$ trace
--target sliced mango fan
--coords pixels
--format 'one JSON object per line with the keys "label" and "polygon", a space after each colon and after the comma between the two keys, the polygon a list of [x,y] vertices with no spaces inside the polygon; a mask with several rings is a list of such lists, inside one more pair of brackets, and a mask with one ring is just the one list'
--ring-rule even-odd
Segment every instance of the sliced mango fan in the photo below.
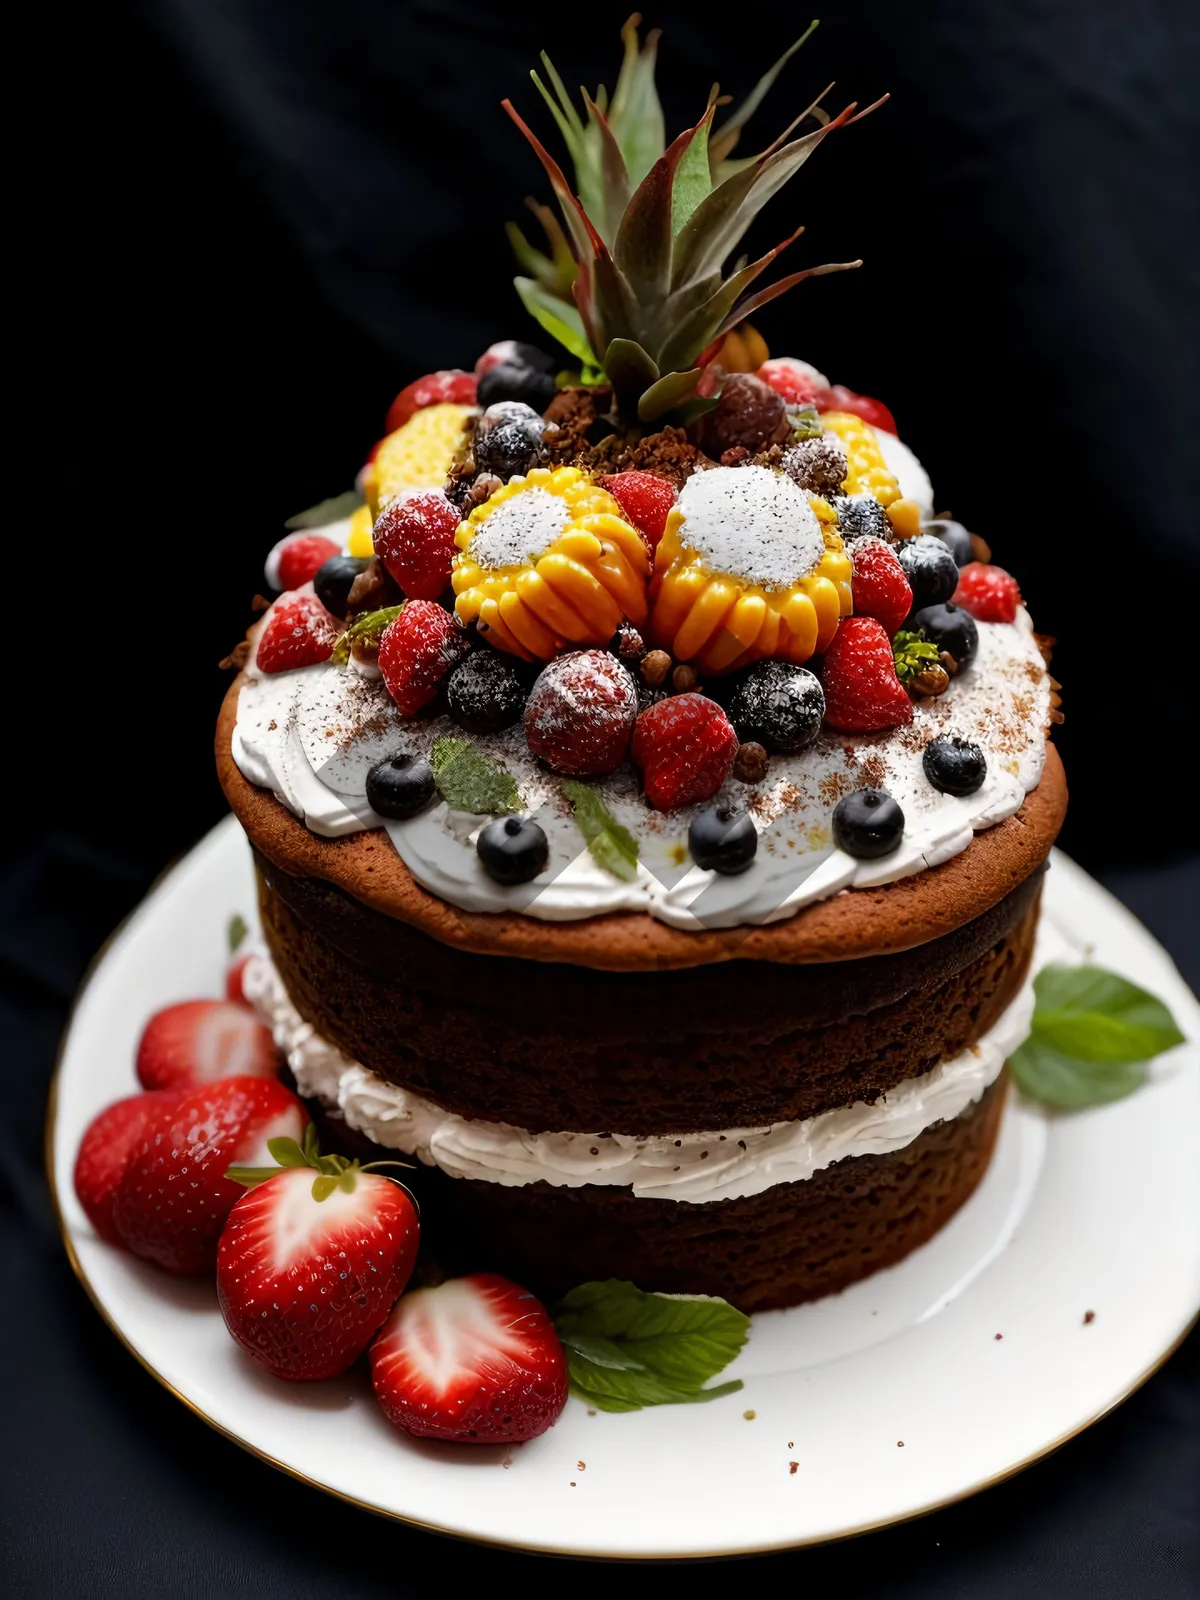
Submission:
{"label": "sliced mango fan", "polygon": [[[714,118],[722,101],[714,84],[703,118],[668,145],[654,79],[658,33],[639,42],[637,14],[623,27],[624,58],[614,94],[581,92],[586,118],[581,116],[547,55],[541,57],[549,88],[535,70],[531,76],[557,123],[575,168],[575,188],[507,98],[503,107],[533,147],[552,185],[566,227],[561,229],[547,208],[530,202],[548,234],[549,254],[535,250],[513,224],[508,230],[519,259],[531,274],[514,280],[522,302],[539,323],[581,363],[583,379],[610,383],[619,415],[628,422],[689,421],[716,402],[717,376],[711,366],[726,336],[754,312],[807,278],[859,266],[859,260],[804,268],[751,293],[751,286],[803,229],[798,229],[754,262],[740,257],[726,273],[726,265],[762,208],[795,174],[829,133],[863,118],[887,97],[860,111],[853,102],[832,118],[819,105],[831,84],[759,155],[737,160],[732,155],[742,131],[785,65],[818,26],[815,20],[718,128]],[[793,139],[794,130],[809,118],[819,125]]]}

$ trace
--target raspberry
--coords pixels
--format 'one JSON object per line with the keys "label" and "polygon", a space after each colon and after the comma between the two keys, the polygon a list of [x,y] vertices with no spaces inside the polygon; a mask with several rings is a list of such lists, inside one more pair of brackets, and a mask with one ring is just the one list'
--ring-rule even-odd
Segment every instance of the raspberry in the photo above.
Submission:
{"label": "raspberry", "polygon": [[677,498],[675,486],[665,479],[645,471],[631,470],[601,478],[601,484],[617,501],[625,518],[645,536],[652,550],[657,546],[663,534],[667,517]]}
{"label": "raspberry", "polygon": [[815,373],[804,364],[784,358],[766,361],[758,370],[756,376],[768,384],[790,405],[802,405],[813,404],[824,390]]}
{"label": "raspberry", "polygon": [[340,546],[325,536],[315,533],[302,533],[284,541],[278,550],[277,565],[278,586],[283,592],[298,589],[310,581],[329,558],[340,553]]}
{"label": "raspberry", "polygon": [[730,773],[738,750],[738,737],[720,705],[699,692],[692,692],[662,700],[642,712],[635,727],[632,748],[633,761],[641,768],[646,796],[656,808],[666,811],[714,797]]}
{"label": "raspberry", "polygon": [[826,703],[826,724],[847,732],[880,731],[912,722],[913,706],[897,675],[891,643],[882,624],[873,618],[852,616],[842,621],[825,656],[823,678]]}
{"label": "raspberry", "polygon": [[900,562],[890,545],[877,538],[867,537],[853,542],[849,548],[853,568],[852,591],[855,614],[874,618],[880,622],[890,638],[897,632],[912,608],[913,599],[911,586]]}
{"label": "raspberry", "polygon": [[385,629],[379,643],[378,663],[386,687],[403,716],[411,717],[434,698],[443,679],[470,651],[470,642],[449,613],[434,603],[424,600],[411,600]]}
{"label": "raspberry", "polygon": [[256,662],[260,671],[271,674],[322,663],[330,658],[338,630],[336,622],[313,595],[301,595],[277,604],[266,619],[257,643]]}
{"label": "raspberry", "polygon": [[871,397],[859,394],[841,385],[835,385],[817,395],[815,402],[818,412],[831,411],[843,411],[855,414],[874,427],[880,427],[893,434],[897,433],[895,421],[889,409],[881,402]]}
{"label": "raspberry", "polygon": [[455,550],[455,535],[459,522],[458,514],[441,490],[428,490],[398,497],[383,508],[374,526],[373,535],[374,548],[389,573],[410,599],[436,600],[447,587]]}
{"label": "raspberry", "polygon": [[624,667],[606,650],[592,649],[564,655],[551,662],[538,676],[525,709],[524,728],[529,749],[557,772],[573,776],[598,775],[612,771],[625,757],[637,715],[637,693],[632,679]]}
{"label": "raspberry", "polygon": [[970,562],[959,572],[958,585],[952,597],[952,602],[980,621],[1012,624],[1021,601],[1019,586],[1014,578],[1001,568],[979,562]]}
{"label": "raspberry", "polygon": [[402,427],[416,411],[432,405],[446,403],[470,406],[476,404],[476,375],[457,369],[443,369],[419,378],[402,389],[391,404],[387,416],[385,433],[390,434]]}

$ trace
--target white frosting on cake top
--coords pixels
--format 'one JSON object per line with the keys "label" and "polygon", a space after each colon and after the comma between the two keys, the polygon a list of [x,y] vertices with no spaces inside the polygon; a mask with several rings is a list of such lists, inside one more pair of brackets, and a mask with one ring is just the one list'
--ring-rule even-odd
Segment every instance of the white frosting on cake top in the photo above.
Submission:
{"label": "white frosting on cake top", "polygon": [[803,491],[788,476],[759,466],[719,467],[693,474],[684,485],[676,505],[684,520],[678,536],[683,547],[697,552],[706,568],[767,589],[789,588],[814,570],[824,554],[824,541],[819,523]]}

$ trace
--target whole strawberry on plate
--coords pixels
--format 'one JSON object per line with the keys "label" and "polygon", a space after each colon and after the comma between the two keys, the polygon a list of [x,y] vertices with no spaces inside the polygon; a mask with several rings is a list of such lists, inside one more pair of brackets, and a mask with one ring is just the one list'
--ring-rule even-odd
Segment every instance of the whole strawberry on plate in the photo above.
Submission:
{"label": "whole strawberry on plate", "polygon": [[418,1211],[406,1190],[379,1172],[334,1155],[322,1157],[311,1122],[301,1144],[286,1136],[268,1141],[274,1166],[231,1166],[226,1176],[248,1188],[231,1211],[220,1238],[217,1257],[217,1288],[222,1313],[231,1336],[251,1357],[276,1376],[291,1381],[320,1380],[344,1372],[362,1352],[406,1286],[416,1258],[419,1238]]}
{"label": "whole strawberry on plate", "polygon": [[169,1102],[177,1102],[182,1096],[158,1092],[148,1092],[127,1097],[107,1107],[92,1120],[85,1132],[78,1151],[73,1175],[75,1191],[86,1215],[100,1237],[110,1244],[121,1244],[113,1217],[116,1196],[126,1167],[149,1119]]}
{"label": "whole strawberry on plate", "polygon": [[542,1434],[558,1419],[567,1399],[568,1377],[565,1354],[546,1309],[527,1291],[496,1274],[476,1274],[404,1295],[380,1331],[369,1353],[376,1397],[389,1420],[414,1436],[483,1444],[524,1441]]}
{"label": "whole strawberry on plate", "polygon": [[269,1141],[278,1137],[300,1138],[309,1119],[299,1099],[275,1079],[243,1076],[221,1079],[181,1096],[170,1096],[142,1126],[121,1177],[111,1215],[118,1240],[134,1254],[181,1275],[211,1271],[224,1221],[242,1192],[242,1186],[225,1175],[233,1164],[257,1164],[269,1158]]}
{"label": "whole strawberry on plate", "polygon": [[282,1060],[269,1031],[243,1001],[205,999],[180,1002],[155,1013],[145,1027],[136,1053],[135,1068],[140,1085],[147,1090],[191,1089],[226,1077],[276,1077]]}

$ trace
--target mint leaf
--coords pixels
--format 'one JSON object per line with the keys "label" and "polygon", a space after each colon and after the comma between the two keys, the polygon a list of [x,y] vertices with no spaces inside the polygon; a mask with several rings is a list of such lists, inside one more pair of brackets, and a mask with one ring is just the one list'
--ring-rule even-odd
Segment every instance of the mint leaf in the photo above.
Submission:
{"label": "mint leaf", "polygon": [[309,1165],[308,1157],[294,1139],[286,1136],[273,1137],[267,1141],[268,1151],[280,1168],[297,1167]]}
{"label": "mint leaf", "polygon": [[521,810],[520,794],[511,775],[466,740],[443,736],[435,741],[430,752],[430,763],[438,791],[451,809],[472,813],[498,815]]}
{"label": "mint leaf", "polygon": [[231,955],[237,951],[247,936],[249,931],[246,921],[239,913],[235,913],[230,919],[227,928],[227,946]]}
{"label": "mint leaf", "polygon": [[358,618],[344,631],[340,634],[334,645],[331,658],[336,664],[345,665],[350,659],[352,646],[357,640],[377,644],[388,626],[402,611],[404,602],[396,605],[371,612]]}
{"label": "mint leaf", "polygon": [[629,1282],[612,1280],[581,1285],[562,1299],[554,1322],[567,1353],[572,1390],[599,1409],[624,1411],[650,1405],[691,1403],[718,1398],[742,1388],[738,1379],[710,1388],[703,1387],[736,1356],[745,1341],[750,1319],[719,1298],[645,1293]]}
{"label": "mint leaf", "polygon": [[284,525],[289,531],[295,531],[322,527],[350,516],[365,503],[364,498],[357,490],[351,489],[337,496],[325,499],[287,519]]}
{"label": "mint leaf", "polygon": [[1058,1108],[1072,1110],[1115,1101],[1135,1091],[1146,1079],[1146,1062],[1184,1040],[1168,1008],[1154,996],[1117,974],[1095,966],[1048,965],[1037,975],[1034,985],[1036,1004],[1029,1036],[1007,1063],[1016,1082],[1027,1096]]}
{"label": "mint leaf", "polygon": [[562,782],[562,789],[572,806],[575,819],[594,859],[615,877],[623,881],[633,881],[637,878],[638,845],[629,830],[614,817],[594,790],[584,783],[572,780]]}

